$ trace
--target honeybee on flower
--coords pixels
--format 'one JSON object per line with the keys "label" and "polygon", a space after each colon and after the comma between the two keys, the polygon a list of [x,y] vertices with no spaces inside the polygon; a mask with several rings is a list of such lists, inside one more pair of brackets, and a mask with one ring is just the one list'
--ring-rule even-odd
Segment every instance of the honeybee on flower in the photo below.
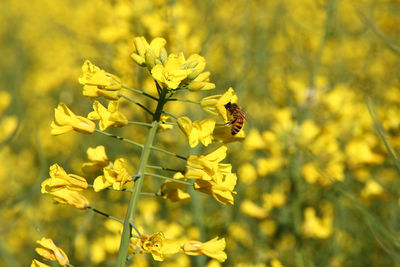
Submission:
{"label": "honeybee on flower", "polygon": [[223,106],[226,108],[226,109],[230,114],[232,116],[232,120],[224,125],[227,125],[225,126],[231,125],[231,135],[235,135],[242,129],[245,119],[247,119],[247,115],[246,114],[241,108],[238,104],[229,102]]}

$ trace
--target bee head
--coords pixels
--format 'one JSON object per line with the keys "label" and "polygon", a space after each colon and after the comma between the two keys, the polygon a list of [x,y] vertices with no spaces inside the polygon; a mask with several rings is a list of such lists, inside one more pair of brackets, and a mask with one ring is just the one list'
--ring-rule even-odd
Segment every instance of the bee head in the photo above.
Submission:
{"label": "bee head", "polygon": [[231,102],[228,102],[228,103],[223,106],[227,109],[230,109],[231,107]]}

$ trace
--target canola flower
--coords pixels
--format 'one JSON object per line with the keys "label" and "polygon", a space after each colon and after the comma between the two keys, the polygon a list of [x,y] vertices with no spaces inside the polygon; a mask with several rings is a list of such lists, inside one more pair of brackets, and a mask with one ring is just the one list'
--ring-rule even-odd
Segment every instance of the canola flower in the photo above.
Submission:
{"label": "canola flower", "polygon": [[[112,57],[112,65],[121,77],[136,79],[136,68],[127,69],[126,53],[132,27],[141,29],[149,36],[165,35],[174,51],[183,48],[187,51],[202,51],[215,77],[221,77],[233,84],[246,84],[245,102],[252,109],[259,135],[266,140],[263,147],[248,155],[248,143],[232,159],[240,157],[242,176],[238,172],[239,186],[236,190],[262,207],[268,207],[276,201],[264,201],[264,192],[273,193],[277,183],[285,184],[296,172],[300,181],[305,181],[306,186],[298,190],[306,193],[306,200],[289,188],[284,194],[288,197],[284,205],[273,207],[270,219],[278,230],[267,235],[273,241],[243,248],[241,241],[227,237],[230,260],[242,267],[257,263],[253,254],[267,251],[265,265],[274,265],[268,259],[281,255],[291,248],[294,233],[280,217],[292,212],[292,200],[300,200],[300,225],[304,219],[304,210],[311,205],[316,211],[316,216],[322,219],[323,211],[315,204],[328,197],[339,210],[347,212],[345,226],[340,225],[342,212],[334,214],[335,227],[332,236],[325,242],[302,240],[303,247],[314,252],[303,257],[308,261],[323,265],[346,266],[356,262],[360,265],[393,265],[391,259],[368,232],[369,227],[364,227],[360,217],[354,217],[333,192],[337,186],[346,185],[348,190],[367,207],[379,210],[376,214],[389,225],[397,205],[396,175],[388,167],[392,165],[382,146],[371,140],[371,127],[363,121],[368,115],[366,110],[354,107],[364,104],[363,95],[367,94],[377,101],[379,115],[395,150],[399,147],[398,98],[398,57],[395,52],[398,29],[398,5],[393,1],[376,2],[372,1],[291,1],[284,4],[280,1],[261,1],[249,6],[247,1],[216,2],[212,9],[202,8],[190,1],[156,2],[148,1],[135,5],[119,0],[100,5],[82,2],[72,7],[62,0],[56,5],[48,5],[48,1],[35,1],[28,4],[6,0],[1,5],[6,12],[2,19],[7,22],[18,21],[18,28],[3,27],[1,32],[5,40],[14,35],[18,41],[3,42],[5,49],[3,61],[10,73],[18,74],[25,61],[29,62],[29,71],[21,79],[21,99],[13,94],[14,87],[6,82],[1,90],[11,91],[12,104],[2,116],[0,133],[3,144],[3,191],[3,202],[8,203],[12,196],[31,188],[30,179],[13,186],[9,174],[27,178],[38,169],[37,161],[30,161],[37,150],[35,138],[23,138],[14,130],[36,125],[42,134],[48,129],[46,116],[49,112],[47,103],[54,101],[55,91],[75,76],[76,64],[85,55]],[[325,140],[338,138],[338,142],[317,142],[331,146],[337,143],[339,149],[330,151],[343,156],[335,159],[319,151],[316,158],[301,153],[294,155],[293,136],[274,132],[280,127],[271,128],[278,108],[289,107],[302,132],[313,133],[305,125],[304,116],[320,129],[318,135],[325,135]],[[20,260],[19,253],[37,232],[35,224],[22,223],[4,238],[10,251]],[[49,156],[64,153],[66,148],[75,154],[79,135],[62,136],[55,141],[40,133],[41,142]],[[258,223],[259,228],[247,233],[247,240],[255,240],[272,229],[263,221]],[[9,115],[18,107],[17,103],[26,103],[27,111],[23,117]],[[15,151],[13,145],[6,142],[18,136],[18,147],[29,147],[34,143],[34,149]],[[91,239],[84,249],[75,249],[74,257],[81,261],[85,259],[79,252],[89,250],[92,257]],[[292,266],[295,258],[282,256],[284,266]],[[319,87],[318,74],[328,81],[328,86]],[[207,221],[207,228],[217,234],[220,229]],[[20,44],[30,48],[28,53],[19,54]],[[308,90],[299,90],[293,87],[293,80]],[[334,89],[339,82],[346,89],[339,93]],[[10,218],[8,205],[4,205],[4,218]],[[303,103],[303,108],[292,107],[297,100]],[[321,98],[329,108],[318,108]],[[45,218],[59,217],[53,210]],[[228,15],[236,10],[244,10],[234,17]],[[241,220],[238,210],[232,220]],[[253,225],[251,218],[240,223]],[[77,107],[68,102],[68,107],[75,111]],[[325,113],[330,113],[332,120],[326,120]],[[304,149],[308,150],[308,143],[302,141]],[[40,11],[40,17],[35,16],[35,8]],[[224,126],[214,129],[214,136]],[[92,202],[99,195],[89,195]],[[68,94],[76,97],[75,92],[63,91]],[[335,137],[331,135],[332,131],[341,133]],[[351,91],[357,98],[348,98]],[[337,250],[331,251],[333,241]],[[310,141],[305,133],[301,138]],[[354,137],[350,148],[347,142]],[[341,180],[334,176],[343,173]],[[354,129],[354,136],[346,129]],[[110,44],[116,48],[110,53]],[[71,220],[76,221],[82,219],[77,216]],[[54,32],[49,40],[48,31]],[[76,43],[76,36],[83,39]],[[17,229],[24,229],[21,236]],[[365,248],[372,253],[364,254]]]}
{"label": "canola flower", "polygon": [[[56,202],[73,206],[79,209],[89,209],[97,213],[122,223],[123,227],[117,259],[117,266],[125,266],[127,259],[139,253],[151,253],[155,261],[163,261],[166,256],[181,251],[188,255],[205,255],[221,262],[226,261],[225,240],[216,238],[204,243],[194,240],[181,244],[176,240],[165,238],[161,231],[152,235],[141,235],[136,226],[135,217],[140,195],[145,194],[177,202],[186,203],[191,200],[191,195],[186,191],[188,186],[200,192],[211,195],[223,205],[233,205],[237,178],[230,163],[221,163],[226,157],[228,148],[224,143],[241,140],[245,137],[243,128],[235,138],[231,137],[230,126],[225,124],[230,121],[230,114],[224,106],[229,102],[237,103],[238,99],[233,89],[229,88],[225,94],[206,97],[200,102],[182,99],[180,95],[181,90],[192,92],[200,90],[207,91],[216,87],[209,79],[210,73],[204,71],[206,64],[205,59],[196,53],[186,59],[183,53],[168,55],[165,47],[166,41],[162,38],[155,38],[149,44],[144,37],[136,37],[134,41],[135,50],[130,56],[139,66],[146,67],[154,81],[158,96],[125,86],[120,78],[101,69],[87,60],[82,67],[83,73],[78,80],[83,85],[83,95],[91,99],[102,97],[109,100],[107,108],[96,99],[93,103],[93,110],[85,117],[74,114],[65,104],[61,103],[55,111],[55,116],[51,126],[53,135],[59,135],[71,131],[93,134],[96,133],[120,140],[141,149],[139,161],[135,173],[130,173],[127,159],[118,158],[113,161],[109,159],[104,146],[100,145],[94,148],[88,148],[87,153],[89,161],[82,165],[82,170],[88,175],[101,172],[94,180],[93,184],[88,184],[85,178],[72,174],[68,174],[57,163],[50,167],[50,178],[42,182],[42,193],[50,194]],[[104,190],[129,191],[131,194],[125,218],[121,220],[93,207],[85,196],[78,191],[87,190],[92,187],[95,193]],[[160,148],[154,144],[158,133],[172,130],[174,125],[178,125],[183,134],[187,136],[189,146],[194,147],[201,143],[205,148],[215,143],[220,143],[214,151],[204,155],[193,155],[185,156]],[[223,123],[217,123],[219,118],[206,118],[201,121],[193,121],[187,116],[178,117],[164,109],[169,101],[195,104],[212,114],[219,116]],[[157,170],[178,171],[164,166],[155,166],[149,164],[151,154],[156,150],[186,163],[172,178],[153,172]],[[128,127],[130,124],[149,128],[144,144],[104,131],[110,127]],[[139,107],[153,118],[150,122],[130,121],[119,109],[120,101],[127,101]],[[152,177],[165,181],[156,193],[142,193],[143,181]],[[142,104],[139,99],[128,96],[127,92],[139,94],[158,104],[154,110]],[[217,128],[226,130],[214,135]],[[97,119],[99,129],[95,128]],[[132,254],[128,257],[129,250]]]}
{"label": "canola flower", "polygon": [[[42,257],[46,260],[53,261],[55,261],[62,266],[68,266],[69,264],[69,260],[67,254],[61,249],[55,245],[52,239],[46,238],[43,237],[42,239],[37,241],[37,242],[41,247],[36,248],[35,251]],[[34,260],[31,266],[49,266],[36,260]]]}

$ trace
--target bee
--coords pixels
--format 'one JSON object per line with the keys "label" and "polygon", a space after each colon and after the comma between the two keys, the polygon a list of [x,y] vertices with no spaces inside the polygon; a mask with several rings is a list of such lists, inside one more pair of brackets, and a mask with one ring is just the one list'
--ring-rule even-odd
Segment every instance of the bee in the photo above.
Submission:
{"label": "bee", "polygon": [[242,128],[244,123],[244,120],[247,119],[246,113],[242,110],[240,106],[234,103],[228,102],[228,103],[224,105],[224,106],[228,112],[229,112],[233,119],[229,122],[225,124],[226,126],[231,125],[231,133],[232,135],[236,135]]}

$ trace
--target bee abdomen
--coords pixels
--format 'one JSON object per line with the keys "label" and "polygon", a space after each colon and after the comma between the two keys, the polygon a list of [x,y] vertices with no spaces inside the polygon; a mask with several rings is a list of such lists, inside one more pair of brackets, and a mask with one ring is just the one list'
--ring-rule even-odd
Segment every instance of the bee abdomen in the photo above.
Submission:
{"label": "bee abdomen", "polygon": [[241,118],[237,118],[235,122],[236,123],[233,123],[231,130],[231,134],[234,135],[235,135],[242,129],[243,125],[243,120]]}

